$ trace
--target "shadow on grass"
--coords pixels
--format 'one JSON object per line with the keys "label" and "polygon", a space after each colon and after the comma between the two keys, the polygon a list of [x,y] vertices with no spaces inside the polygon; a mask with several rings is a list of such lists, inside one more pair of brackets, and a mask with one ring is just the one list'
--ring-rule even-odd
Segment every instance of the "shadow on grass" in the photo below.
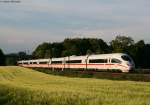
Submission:
{"label": "shadow on grass", "polygon": [[115,71],[111,72],[113,71],[110,72],[109,70],[110,73],[95,73],[91,71],[82,70],[78,71],[80,70],[71,70],[67,69],[62,71],[63,70],[58,69],[52,70],[53,69],[41,68],[33,68],[33,70],[34,70],[48,74],[56,75],[61,76],[72,77],[72,78],[76,77],[81,78],[94,78],[101,79],[116,80],[124,80],[137,81],[150,82],[150,74],[146,74],[141,72],[137,72],[125,73],[118,73],[118,71],[114,72]]}

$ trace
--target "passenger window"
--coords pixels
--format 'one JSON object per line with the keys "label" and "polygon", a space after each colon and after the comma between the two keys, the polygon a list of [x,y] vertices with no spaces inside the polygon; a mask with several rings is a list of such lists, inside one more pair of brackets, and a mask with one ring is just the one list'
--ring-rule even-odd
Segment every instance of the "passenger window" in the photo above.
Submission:
{"label": "passenger window", "polygon": [[23,64],[28,64],[28,62],[24,62]]}
{"label": "passenger window", "polygon": [[33,64],[37,64],[37,62],[33,62]]}
{"label": "passenger window", "polygon": [[48,64],[48,62],[39,62],[39,64]]}
{"label": "passenger window", "polygon": [[90,58],[89,63],[107,63],[107,59],[91,59]]}
{"label": "passenger window", "polygon": [[120,63],[122,62],[118,59],[113,58],[111,61],[111,63]]}
{"label": "passenger window", "polygon": [[69,60],[71,61],[66,61],[66,63],[81,63],[83,61],[81,60]]}
{"label": "passenger window", "polygon": [[61,61],[52,61],[51,64],[61,64],[63,62]]}

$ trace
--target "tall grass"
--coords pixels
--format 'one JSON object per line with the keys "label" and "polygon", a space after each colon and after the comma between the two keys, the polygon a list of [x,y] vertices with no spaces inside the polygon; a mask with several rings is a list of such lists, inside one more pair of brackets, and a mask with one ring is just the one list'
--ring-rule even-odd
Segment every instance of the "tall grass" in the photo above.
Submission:
{"label": "tall grass", "polygon": [[74,78],[55,76],[42,73],[33,70],[20,67],[0,67],[0,105],[150,105],[150,83],[148,82],[141,82],[125,81],[105,80],[89,78]]}

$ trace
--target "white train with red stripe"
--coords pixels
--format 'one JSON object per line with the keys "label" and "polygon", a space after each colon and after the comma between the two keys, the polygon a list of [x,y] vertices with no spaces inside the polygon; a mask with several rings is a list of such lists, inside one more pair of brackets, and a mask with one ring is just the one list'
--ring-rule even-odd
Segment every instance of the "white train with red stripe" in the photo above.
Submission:
{"label": "white train with red stripe", "polygon": [[18,61],[18,65],[25,67],[31,67],[48,68],[63,68],[61,69],[70,68],[75,68],[92,69],[96,69],[98,70],[103,69],[108,69],[121,70],[123,72],[128,72],[133,69],[134,69],[135,65],[132,59],[129,55],[122,53],[113,53],[111,54],[99,54],[95,55],[77,56],[72,56],[57,58],[45,59],[27,60]]}

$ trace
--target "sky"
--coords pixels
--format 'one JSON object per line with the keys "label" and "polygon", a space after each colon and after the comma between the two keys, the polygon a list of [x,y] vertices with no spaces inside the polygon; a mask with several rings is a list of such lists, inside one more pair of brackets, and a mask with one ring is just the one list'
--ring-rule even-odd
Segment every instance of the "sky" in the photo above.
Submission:
{"label": "sky", "polygon": [[140,40],[144,40],[146,43],[150,43],[150,0],[19,0],[21,3],[9,2],[1,2],[6,0],[0,0],[0,46],[4,53],[9,54],[7,53],[12,53],[20,51],[24,51],[32,53],[38,45],[44,42],[60,42],[67,38],[100,38],[108,43],[112,40],[118,35],[124,35],[132,37],[136,41]]}

